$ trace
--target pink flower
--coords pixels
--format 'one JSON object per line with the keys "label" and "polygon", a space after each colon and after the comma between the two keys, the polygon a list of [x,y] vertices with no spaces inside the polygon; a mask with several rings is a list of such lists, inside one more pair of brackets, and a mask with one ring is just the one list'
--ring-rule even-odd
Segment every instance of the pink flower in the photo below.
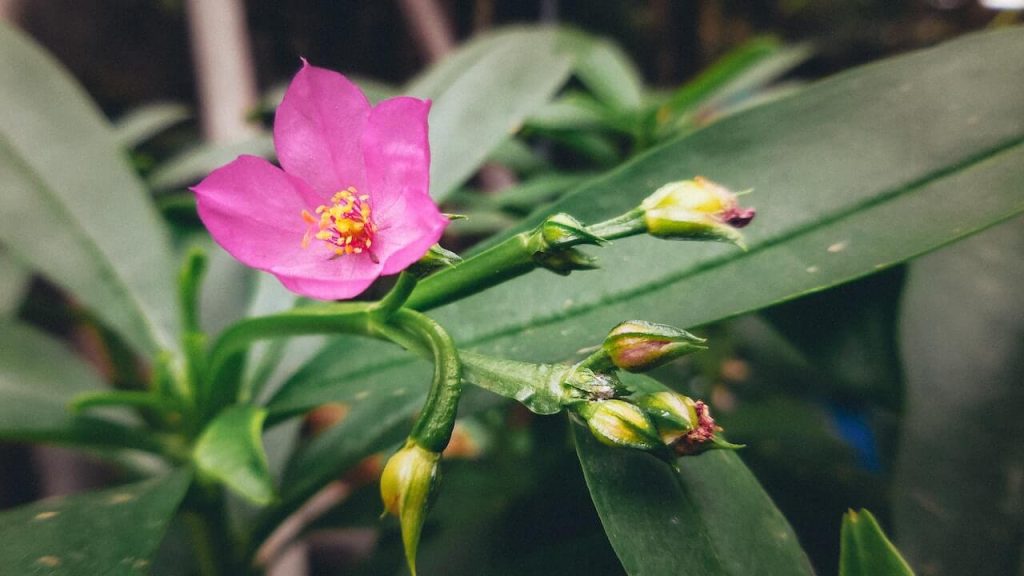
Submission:
{"label": "pink flower", "polygon": [[238,260],[252,267],[273,273],[291,292],[323,300],[351,298],[365,290],[380,275],[396,274],[418,260],[440,237],[448,222],[429,197],[429,152],[427,118],[430,102],[409,97],[396,97],[372,107],[361,91],[341,74],[304,63],[288,89],[275,117],[274,144],[283,170],[258,157],[244,156],[214,171],[195,187],[199,215],[214,239]]}

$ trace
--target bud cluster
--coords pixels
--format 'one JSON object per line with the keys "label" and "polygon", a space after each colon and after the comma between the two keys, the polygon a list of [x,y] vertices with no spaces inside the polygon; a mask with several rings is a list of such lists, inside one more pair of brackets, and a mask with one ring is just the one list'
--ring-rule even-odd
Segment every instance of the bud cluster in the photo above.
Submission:
{"label": "bud cluster", "polygon": [[631,393],[619,380],[614,371],[645,372],[691,352],[704,349],[705,339],[671,326],[635,320],[620,323],[610,331],[600,349],[576,366],[564,383],[576,391],[589,391],[585,401],[574,407],[596,438],[605,444],[654,452],[666,457],[698,454],[712,448],[738,448],[717,435],[721,430],[712,417],[706,403],[670,390],[647,393]]}

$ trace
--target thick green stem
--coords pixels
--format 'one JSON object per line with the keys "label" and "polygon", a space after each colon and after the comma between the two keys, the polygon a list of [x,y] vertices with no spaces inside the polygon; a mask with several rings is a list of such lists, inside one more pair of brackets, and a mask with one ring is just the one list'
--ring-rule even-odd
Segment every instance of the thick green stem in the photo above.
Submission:
{"label": "thick green stem", "polygon": [[[642,220],[642,212],[637,209],[611,219],[567,233],[561,241],[545,235],[545,224],[558,222],[559,217],[576,222],[564,214],[553,216],[533,230],[519,233],[449,269],[442,270],[422,280],[405,303],[408,308],[425,311],[461,299],[542,267],[560,254],[572,256],[574,246],[589,244],[645,233],[646,229]],[[577,265],[561,271],[549,263],[547,267],[564,274],[573,269],[583,269],[591,267],[570,258]],[[547,261],[542,255],[550,256]]]}
{"label": "thick green stem", "polygon": [[444,269],[422,280],[406,302],[406,306],[413,309],[423,311],[460,299],[531,271],[537,267],[533,257],[538,247],[532,240],[533,232],[524,232],[513,236],[491,248],[451,268]]}
{"label": "thick green stem", "polygon": [[414,425],[410,435],[420,446],[432,452],[440,452],[448,445],[454,425],[461,391],[462,367],[454,342],[441,326],[427,316],[409,309],[400,309],[393,316],[394,323],[428,343],[434,360],[434,374],[431,388],[420,416]]}

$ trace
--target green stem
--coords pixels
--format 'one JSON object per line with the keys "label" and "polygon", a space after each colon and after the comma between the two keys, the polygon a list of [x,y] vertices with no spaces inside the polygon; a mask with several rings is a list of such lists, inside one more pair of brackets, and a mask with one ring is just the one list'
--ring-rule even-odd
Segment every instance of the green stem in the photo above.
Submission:
{"label": "green stem", "polygon": [[524,232],[515,235],[475,256],[468,259],[452,268],[444,269],[422,280],[405,303],[408,308],[423,311],[466,297],[531,271],[538,266],[532,258],[538,248],[533,239],[533,232]]}
{"label": "green stem", "polygon": [[462,367],[454,342],[441,326],[427,316],[409,309],[398,309],[392,318],[394,324],[417,336],[429,345],[434,361],[435,368],[431,388],[420,416],[414,425],[410,435],[418,444],[429,451],[439,453],[448,445],[454,425],[461,391],[462,375]]}
{"label": "green stem", "polygon": [[407,270],[401,273],[392,289],[376,304],[371,308],[371,312],[376,319],[385,321],[406,302],[416,286],[418,281],[417,277]]}
{"label": "green stem", "polygon": [[207,415],[216,413],[220,408],[248,395],[250,391],[238,389],[238,379],[231,379],[226,370],[237,363],[238,356],[253,342],[264,339],[300,335],[324,333],[348,333],[373,336],[370,326],[370,312],[372,305],[367,303],[335,303],[326,305],[301,308],[278,314],[246,319],[235,324],[222,333],[211,350],[204,380],[206,386],[201,396],[204,400],[201,405]]}
{"label": "green stem", "polygon": [[128,406],[153,410],[164,414],[176,411],[177,407],[171,404],[167,400],[151,392],[143,391],[112,390],[108,391],[88,392],[77,395],[71,400],[69,407],[75,411],[79,411],[97,407],[112,406]]}
{"label": "green stem", "polygon": [[562,251],[570,251],[575,245],[595,243],[585,238],[586,233],[601,240],[611,240],[646,233],[640,209],[635,209],[617,217],[583,228],[584,233],[560,242],[548,243],[544,238],[544,222],[533,230],[517,234],[451,268],[442,270],[422,280],[405,303],[408,308],[425,311],[461,299],[532,271],[542,265],[544,259],[537,256],[543,253],[552,255]]}
{"label": "green stem", "polygon": [[646,233],[646,226],[643,220],[643,211],[639,209],[634,209],[619,216],[587,227],[587,231],[605,240],[613,240]]}

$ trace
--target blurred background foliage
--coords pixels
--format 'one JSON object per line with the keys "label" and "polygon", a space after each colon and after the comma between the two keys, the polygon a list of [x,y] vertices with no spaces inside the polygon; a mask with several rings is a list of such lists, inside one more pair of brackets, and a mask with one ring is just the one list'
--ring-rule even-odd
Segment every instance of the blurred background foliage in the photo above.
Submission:
{"label": "blurred background foliage", "polygon": [[[819,574],[837,572],[840,516],[850,507],[873,510],[921,574],[1023,574],[1022,479],[1020,363],[1024,318],[1016,292],[1021,271],[997,266],[1023,253],[1019,219],[915,263],[750,315],[701,328],[714,344],[710,351],[662,369],[657,378],[711,401],[731,440],[749,445],[741,454],[795,529]],[[439,0],[448,42],[459,43],[492,28],[518,23],[558,23],[610,38],[634,61],[654,99],[693,79],[724,56],[767,36],[804,50],[779,72],[778,86],[795,85],[886,56],[933,44],[992,24],[1000,16],[972,1],[672,0]],[[582,483],[565,419],[537,418],[522,410],[471,397],[463,410],[477,414],[464,423],[465,456],[478,461],[453,463],[421,547],[420,569],[427,574],[621,573]],[[198,229],[182,187],[216,163],[191,147],[202,140],[185,4],[177,0],[7,0],[3,14],[50,50],[121,127],[136,167],[155,190],[162,208],[183,238]],[[303,58],[361,79],[370,95],[391,93],[437,57],[405,3],[314,0],[248,0],[244,5],[262,106],[251,111],[253,125],[268,127],[283,85]],[[516,182],[486,171],[451,195],[449,206],[477,217],[453,227],[445,245],[461,250],[517,222],[538,206],[648,144],[646,135],[617,129],[607,117],[593,119],[572,95],[581,91],[576,80],[563,93],[563,106],[529,119],[521,134],[556,170],[537,167],[536,157],[511,147],[494,160],[517,175],[541,174],[502,196],[483,195]],[[311,525],[313,573],[393,574],[402,563],[397,530],[378,531],[375,483],[360,479],[345,504]],[[63,483],[59,471],[69,466],[63,453],[0,443],[0,507],[11,507],[45,495],[103,484],[115,473],[91,462],[72,461],[75,481]],[[36,278],[21,302],[0,303],[35,324],[71,339],[87,353],[100,329],[55,288]],[[131,361],[113,347],[107,374],[130,379]],[[265,136],[216,151],[229,158],[240,150],[270,153]],[[229,271],[209,282],[225,288],[216,302],[238,301]],[[334,419],[323,410],[305,419],[307,436]],[[170,103],[131,127],[131,113],[156,102]],[[965,398],[955,388],[978,377],[985,393]],[[987,303],[978,313],[944,314],[964,302]],[[1,280],[17,277],[17,265],[0,254]],[[950,534],[961,522],[976,535]],[[957,474],[965,469],[986,469],[984,476]],[[583,566],[578,555],[563,551],[587,548]],[[693,128],[714,118],[689,118]],[[978,268],[969,275],[956,273],[973,263]],[[592,119],[587,139],[577,137]]]}

